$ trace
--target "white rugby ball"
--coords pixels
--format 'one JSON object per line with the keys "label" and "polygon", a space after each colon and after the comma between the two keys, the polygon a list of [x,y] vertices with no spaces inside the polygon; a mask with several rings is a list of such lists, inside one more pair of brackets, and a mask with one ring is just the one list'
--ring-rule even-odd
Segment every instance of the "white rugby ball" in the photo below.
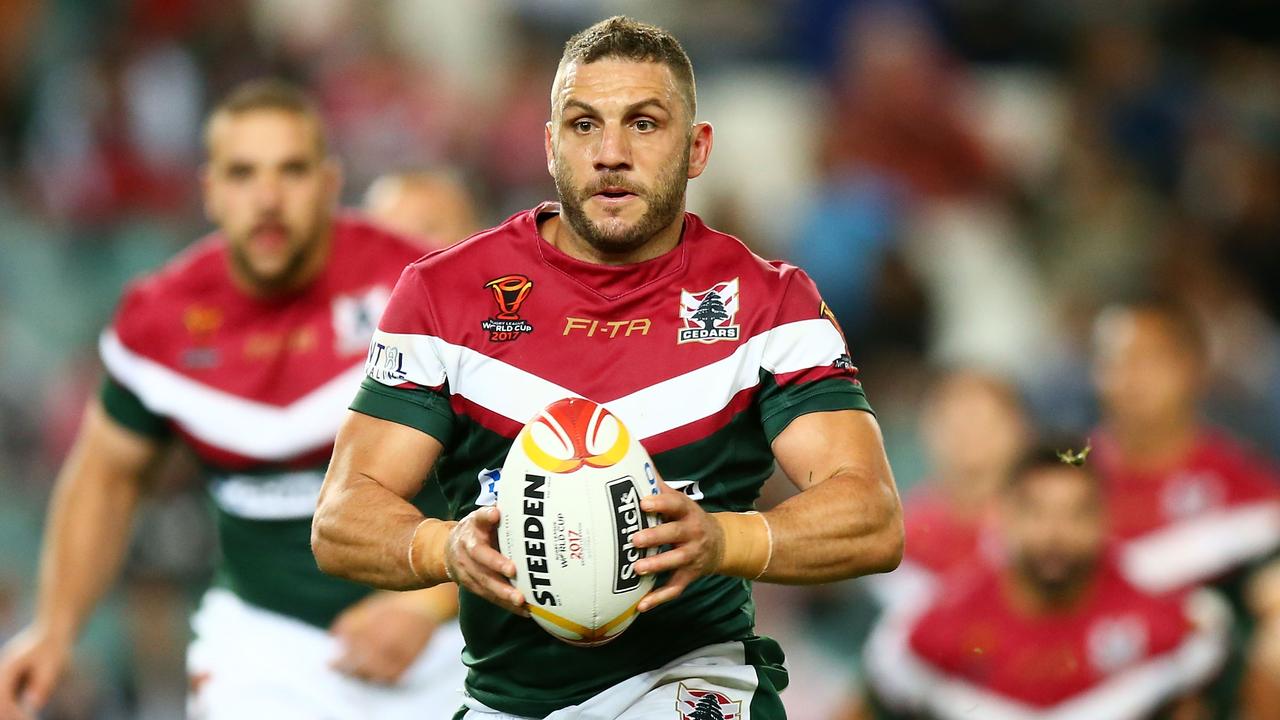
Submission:
{"label": "white rugby ball", "polygon": [[523,593],[534,621],[558,639],[574,645],[600,645],[616,637],[635,620],[637,603],[654,585],[654,575],[636,575],[635,561],[656,554],[657,548],[637,549],[629,541],[634,532],[659,524],[657,515],[640,512],[639,498],[659,492],[651,457],[619,419],[601,406],[587,399],[575,398],[553,402],[525,426],[514,441],[497,482],[497,503],[501,516],[498,531],[500,551],[515,562],[518,571],[512,584]]}

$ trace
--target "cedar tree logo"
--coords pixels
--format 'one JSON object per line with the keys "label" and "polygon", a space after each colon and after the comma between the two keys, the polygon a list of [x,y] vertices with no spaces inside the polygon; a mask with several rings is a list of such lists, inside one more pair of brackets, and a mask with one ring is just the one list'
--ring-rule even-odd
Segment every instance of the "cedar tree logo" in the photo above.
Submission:
{"label": "cedar tree logo", "polygon": [[741,701],[733,701],[723,694],[713,690],[705,690],[690,688],[681,683],[678,685],[677,708],[681,720],[741,720]]}
{"label": "cedar tree logo", "polygon": [[740,327],[733,322],[739,309],[739,278],[723,282],[701,292],[691,293],[682,289],[681,297],[680,317],[684,324],[678,331],[678,343],[697,342],[708,344],[724,340],[733,341],[740,337]]}
{"label": "cedar tree logo", "polygon": [[513,274],[493,279],[483,286],[491,290],[499,310],[497,315],[481,322],[482,329],[488,332],[490,341],[501,342],[515,340],[522,334],[532,332],[533,328],[527,321],[520,318],[518,314],[519,308],[527,298],[533,286],[533,282],[523,275]]}

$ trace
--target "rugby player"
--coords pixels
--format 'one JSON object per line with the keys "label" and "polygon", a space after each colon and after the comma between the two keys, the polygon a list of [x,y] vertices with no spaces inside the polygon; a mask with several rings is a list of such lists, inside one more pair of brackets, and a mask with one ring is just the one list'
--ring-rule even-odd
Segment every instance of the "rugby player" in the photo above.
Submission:
{"label": "rugby player", "polygon": [[[100,346],[108,377],[87,409],[76,442],[58,478],[49,513],[34,622],[5,647],[0,663],[0,719],[30,718],[47,701],[71,654],[75,638],[98,600],[116,579],[148,472],[167,449],[182,442],[193,451],[206,472],[218,526],[221,556],[216,579],[193,619],[194,639],[188,651],[191,718],[444,718],[456,703],[462,678],[461,639],[454,619],[457,598],[450,584],[418,593],[383,593],[320,573],[309,549],[310,522],[334,436],[361,373],[363,354],[397,276],[421,251],[399,237],[335,210],[341,178],[337,161],[328,155],[320,118],[303,92],[276,81],[258,81],[236,89],[213,110],[206,127],[207,162],[202,177],[206,212],[220,230],[127,289]],[[415,500],[424,512],[442,514],[443,500],[434,489]]]}
{"label": "rugby player", "polygon": [[[410,266],[397,285],[372,344],[366,379],[339,434],[313,525],[313,550],[324,571],[380,587],[406,589],[458,580],[468,674],[464,718],[633,718],[785,717],[778,693],[788,682],[779,645],[755,634],[750,582],[821,583],[893,569],[902,555],[901,508],[877,426],[840,332],[806,273],[790,265],[764,260],[685,210],[686,184],[705,170],[712,147],[712,126],[696,120],[695,80],[688,57],[671,33],[619,16],[587,28],[568,41],[554,81],[544,141],[559,201],[541,205]],[[639,605],[640,616],[624,634],[601,647],[581,648],[558,642],[529,619],[525,599],[509,583],[516,567],[495,548],[494,531],[501,520],[487,483],[524,423],[548,403],[576,393],[605,404],[641,439],[669,486],[643,503],[665,523],[634,535],[636,546],[671,548],[636,564],[638,572],[667,576]],[[750,510],[775,461],[802,491],[766,514]],[[409,503],[428,475],[445,490],[455,521],[427,519]]]}

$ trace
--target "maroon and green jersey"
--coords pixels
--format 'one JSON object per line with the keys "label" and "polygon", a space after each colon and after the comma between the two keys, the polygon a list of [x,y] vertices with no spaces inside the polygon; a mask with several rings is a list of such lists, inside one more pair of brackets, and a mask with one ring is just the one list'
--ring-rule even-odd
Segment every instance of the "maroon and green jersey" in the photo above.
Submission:
{"label": "maroon and green jersey", "polygon": [[338,426],[363,375],[362,362],[378,318],[402,269],[421,254],[408,242],[354,218],[336,218],[326,269],[305,288],[284,298],[252,298],[232,282],[226,240],[216,235],[202,240],[155,273],[132,283],[125,293],[112,324],[102,335],[99,349],[108,373],[101,398],[110,417],[132,430],[157,439],[175,437],[189,446],[206,470],[218,526],[221,554],[217,581],[250,603],[324,627],[339,611],[369,592],[368,588],[321,574],[310,551],[310,521]]}
{"label": "maroon and green jersey", "polygon": [[[433,472],[455,518],[493,501],[494,478],[519,430],[543,407],[563,397],[583,396],[607,406],[642,441],[667,483],[698,501],[706,511],[750,510],[775,463],[769,444],[798,416],[817,411],[870,410],[839,331],[809,278],[796,267],[758,258],[737,239],[707,228],[696,215],[686,214],[681,243],[669,253],[642,263],[614,267],[587,263],[565,255],[540,237],[537,223],[559,210],[547,203],[408,267],[400,278],[371,346],[365,379],[352,409],[412,427],[437,438],[446,448]],[[777,645],[753,636],[754,610],[747,580],[713,575],[697,581],[677,600],[642,615],[617,639],[599,648],[577,648],[557,641],[534,624],[464,591],[460,617],[467,644],[468,691],[488,707],[537,718],[582,700],[637,673],[653,669],[697,647],[724,641],[747,640],[747,662],[764,668],[780,690],[786,681]]]}

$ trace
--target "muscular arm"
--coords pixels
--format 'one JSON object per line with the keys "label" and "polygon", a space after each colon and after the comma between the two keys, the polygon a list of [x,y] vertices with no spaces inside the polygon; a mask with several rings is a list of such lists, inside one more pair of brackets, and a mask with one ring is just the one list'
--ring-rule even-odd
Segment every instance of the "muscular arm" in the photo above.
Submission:
{"label": "muscular arm", "polygon": [[426,518],[405,499],[417,493],[443,446],[431,436],[410,427],[352,412],[340,431],[313,522],[312,545],[319,566],[325,572],[386,589],[408,589],[426,587],[453,580],[474,593],[516,613],[526,614],[523,597],[507,580],[515,575],[515,565],[496,550],[497,507],[481,508],[456,523]]}
{"label": "muscular arm", "polygon": [[806,414],[796,419],[773,441],[773,450],[780,467],[801,491],[765,514],[773,536],[773,553],[766,573],[759,579],[780,583],[819,583],[892,570],[899,564],[903,550],[903,531],[901,507],[877,422],[870,413],[853,410]]}
{"label": "muscular arm", "polygon": [[76,441],[55,482],[45,533],[34,622],[5,648],[0,660],[0,718],[16,716],[19,700],[29,708],[43,706],[62,671],[79,630],[103,594],[116,578],[128,543],[132,520],[143,480],[160,455],[162,445],[122,427],[108,416],[99,401],[95,400],[88,406]]}
{"label": "muscular arm", "polygon": [[321,571],[383,589],[408,590],[445,581],[444,577],[418,578],[408,564],[408,550],[415,531],[425,516],[407,500],[417,494],[443,447],[436,439],[413,428],[351,411],[336,438],[334,453],[323,484],[312,526],[312,549]]}
{"label": "muscular arm", "polygon": [[129,540],[133,515],[144,479],[160,455],[161,445],[119,425],[108,416],[96,399],[88,407],[75,443],[57,478],[52,496],[40,568],[36,623],[59,637],[72,640],[100,598],[116,578]]}
{"label": "muscular arm", "polygon": [[693,500],[663,484],[661,494],[640,501],[645,511],[663,514],[663,524],[634,534],[632,541],[637,548],[671,545],[672,549],[639,561],[635,566],[640,575],[674,571],[669,580],[639,602],[641,613],[678,597],[693,580],[705,574],[720,574],[791,584],[821,583],[894,569],[900,561],[903,550],[902,509],[874,416],[858,410],[842,410],[804,414],[791,422],[776,438],[771,447],[781,467],[802,491],[760,518],[748,513],[706,513]]}

